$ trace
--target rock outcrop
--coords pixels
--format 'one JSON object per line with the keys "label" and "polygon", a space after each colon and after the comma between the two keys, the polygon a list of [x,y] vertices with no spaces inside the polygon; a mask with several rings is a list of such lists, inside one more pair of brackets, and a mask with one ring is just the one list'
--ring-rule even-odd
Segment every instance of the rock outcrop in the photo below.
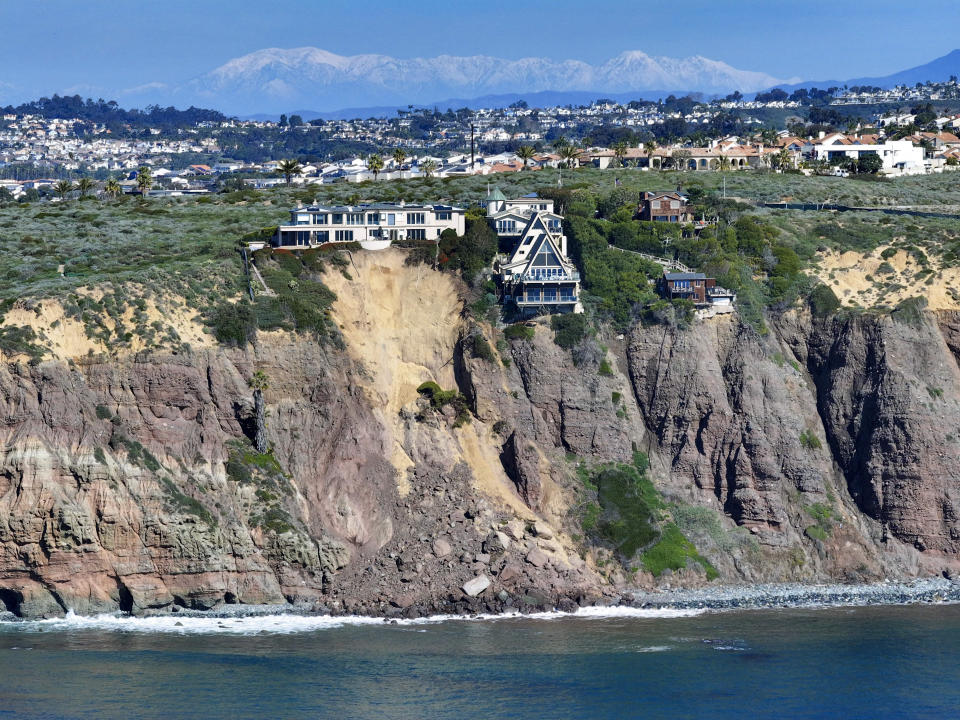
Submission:
{"label": "rock outcrop", "polygon": [[[232,603],[298,603],[339,612],[415,615],[587,603],[630,582],[653,585],[653,576],[617,574],[580,538],[576,463],[630,462],[643,450],[671,515],[726,580],[859,580],[957,571],[960,548],[960,316],[927,314],[903,323],[888,316],[848,315],[818,320],[794,311],[772,319],[762,335],[729,316],[699,322],[687,329],[637,326],[624,337],[603,337],[571,352],[558,347],[546,322],[536,326],[532,338],[505,340],[488,325],[463,322],[461,292],[449,277],[404,265],[402,253],[358,254],[350,276],[330,280],[341,299],[333,308],[343,347],[281,332],[263,333],[246,350],[206,349],[182,356],[164,353],[0,363],[0,604],[23,617],[119,610],[140,613]],[[249,380],[257,370],[270,378],[264,394],[268,453],[257,454],[251,441],[257,426]],[[434,403],[416,390],[428,379],[449,393],[449,402]],[[702,573],[679,572],[671,583],[705,583]]]}

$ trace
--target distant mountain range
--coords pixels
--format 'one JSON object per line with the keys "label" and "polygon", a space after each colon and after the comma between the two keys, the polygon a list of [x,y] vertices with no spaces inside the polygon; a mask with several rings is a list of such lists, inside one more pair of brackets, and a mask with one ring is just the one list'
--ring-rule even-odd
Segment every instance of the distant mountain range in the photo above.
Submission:
{"label": "distant mountain range", "polygon": [[289,49],[266,48],[234,59],[211,71],[178,85],[155,82],[126,91],[122,96],[126,103],[211,107],[229,114],[274,119],[281,113],[302,115],[304,119],[365,117],[392,114],[407,106],[448,108],[505,106],[522,98],[538,106],[587,103],[604,96],[621,102],[695,93],[710,97],[738,90],[747,95],[774,87],[785,88],[872,85],[882,87],[948,79],[952,75],[960,75],[960,49],[926,64],[881,77],[812,81],[780,80],[762,72],[739,70],[725,63],[698,56],[684,58],[654,57],[639,51],[626,51],[597,66],[578,60],[557,61],[534,57],[511,60],[487,56],[415,58],[401,59],[375,54],[343,56],[313,47]]}
{"label": "distant mountain range", "polygon": [[592,100],[601,95],[679,90],[706,93],[751,92],[775,85],[780,80],[764,73],[740,70],[722,62],[698,56],[685,58],[653,57],[639,51],[624,52],[599,66],[576,60],[555,61],[536,57],[513,60],[484,56],[459,57],[446,55],[430,58],[401,59],[375,54],[340,56],[314,47],[289,49],[267,48],[235,59],[178,87],[154,83],[129,91],[126,96],[134,101],[200,105],[238,114],[290,112],[294,108],[312,108],[318,112],[377,106],[433,105],[443,98],[476,98],[481,96],[546,92],[560,93],[569,92],[587,93]]}
{"label": "distant mountain range", "polygon": [[841,81],[835,80],[805,81],[788,85],[777,85],[785,90],[814,87],[821,88],[864,85],[885,88],[890,88],[900,85],[912,86],[918,83],[945,81],[952,76],[960,76],[960,48],[925,64],[884,76],[855,78]]}

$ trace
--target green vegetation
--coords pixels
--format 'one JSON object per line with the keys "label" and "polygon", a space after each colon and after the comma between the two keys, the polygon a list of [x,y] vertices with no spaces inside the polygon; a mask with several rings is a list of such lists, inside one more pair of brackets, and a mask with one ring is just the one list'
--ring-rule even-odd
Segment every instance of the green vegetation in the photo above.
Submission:
{"label": "green vegetation", "polygon": [[805,508],[806,511],[816,523],[807,527],[804,532],[809,538],[823,542],[829,537],[833,527],[834,510],[828,505],[821,503],[815,503]]}
{"label": "green vegetation", "polygon": [[822,284],[818,284],[812,290],[809,297],[809,302],[812,314],[816,317],[826,317],[836,313],[839,309],[841,304],[835,293],[829,286]]}
{"label": "green vegetation", "polygon": [[801,446],[807,449],[814,450],[822,448],[822,443],[816,435],[814,431],[810,429],[802,431],[799,438]]}
{"label": "green vegetation", "polygon": [[44,352],[42,346],[36,341],[40,340],[33,329],[27,326],[9,326],[0,328],[0,353],[8,357],[19,355],[27,355],[31,361],[39,361],[43,356]]}
{"label": "green vegetation", "polygon": [[560,315],[552,315],[551,320],[551,328],[554,333],[554,340],[556,344],[565,349],[571,349],[588,336],[589,330],[588,320],[584,314],[567,313]]}
{"label": "green vegetation", "polygon": [[891,313],[891,318],[895,321],[899,323],[915,327],[920,327],[923,323],[923,312],[927,305],[927,301],[925,297],[911,297],[903,300],[897,305]]}
{"label": "green vegetation", "polygon": [[504,330],[504,336],[510,340],[521,340],[532,341],[535,334],[535,328],[522,323],[519,323],[507,326]]}
{"label": "green vegetation", "polygon": [[495,362],[496,358],[492,348],[480,331],[476,330],[469,338],[470,348],[472,357],[482,359],[488,362]]}
{"label": "green vegetation", "polygon": [[613,377],[613,371],[611,366],[607,358],[603,358],[600,363],[598,369],[598,374],[605,377]]}
{"label": "green vegetation", "polygon": [[433,409],[440,410],[447,405],[451,405],[455,411],[454,427],[459,427],[471,421],[469,405],[465,397],[458,390],[444,390],[436,383],[432,381],[423,382],[416,391],[428,398]]}
{"label": "green vegetation", "polygon": [[230,481],[242,486],[255,486],[254,496],[259,504],[252,508],[250,521],[252,525],[264,528],[278,534],[295,529],[295,522],[283,506],[284,499],[293,496],[294,490],[289,478],[271,452],[257,453],[255,449],[240,441],[229,444],[228,458],[225,464],[225,472]]}
{"label": "green vegetation", "polygon": [[686,567],[688,561],[694,561],[703,567],[709,580],[717,577],[717,571],[696,549],[674,522],[670,521],[668,508],[647,475],[648,461],[644,453],[635,453],[633,464],[606,464],[592,471],[582,464],[577,470],[589,500],[582,505],[580,521],[585,534],[610,547],[627,568],[638,554],[644,568],[655,575],[660,575],[667,569],[678,569]]}

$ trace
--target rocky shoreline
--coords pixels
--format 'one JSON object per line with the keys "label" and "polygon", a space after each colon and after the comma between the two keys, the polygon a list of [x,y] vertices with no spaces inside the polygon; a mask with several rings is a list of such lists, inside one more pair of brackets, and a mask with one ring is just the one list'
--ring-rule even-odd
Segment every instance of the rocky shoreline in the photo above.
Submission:
{"label": "rocky shoreline", "polygon": [[[390,605],[379,612],[368,606],[351,610],[312,603],[249,605],[222,605],[205,611],[174,606],[171,610],[155,610],[134,617],[139,618],[198,618],[231,620],[280,616],[350,618],[374,621],[449,619],[455,618],[494,619],[500,617],[562,615],[602,616],[603,612],[618,608],[627,616],[632,611],[712,611],[913,605],[960,603],[960,581],[941,578],[927,578],[903,582],[886,581],[868,585],[820,584],[772,584],[719,586],[710,588],[628,592],[620,596],[599,598],[593,603],[582,604],[565,597],[554,605],[547,603],[451,603],[447,606],[414,607],[403,610]],[[32,622],[8,612],[0,612],[0,622]]]}

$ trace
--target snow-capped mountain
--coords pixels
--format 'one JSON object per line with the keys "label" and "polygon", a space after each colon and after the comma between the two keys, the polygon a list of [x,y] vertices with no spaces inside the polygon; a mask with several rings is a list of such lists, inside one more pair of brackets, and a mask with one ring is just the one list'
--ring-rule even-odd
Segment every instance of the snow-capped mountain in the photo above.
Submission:
{"label": "snow-capped mountain", "polygon": [[175,89],[171,98],[179,104],[191,102],[235,113],[287,111],[307,107],[320,110],[377,105],[427,104],[451,97],[469,98],[483,95],[547,91],[585,91],[603,93],[659,90],[698,91],[707,93],[750,92],[776,85],[780,81],[764,73],[738,70],[722,62],[697,56],[686,58],[653,57],[639,51],[627,51],[598,66],[575,60],[557,61],[535,57],[510,60],[487,56],[458,57],[446,55],[430,58],[400,59],[378,54],[343,56],[313,47],[287,49],[263,49],[235,59]]}

